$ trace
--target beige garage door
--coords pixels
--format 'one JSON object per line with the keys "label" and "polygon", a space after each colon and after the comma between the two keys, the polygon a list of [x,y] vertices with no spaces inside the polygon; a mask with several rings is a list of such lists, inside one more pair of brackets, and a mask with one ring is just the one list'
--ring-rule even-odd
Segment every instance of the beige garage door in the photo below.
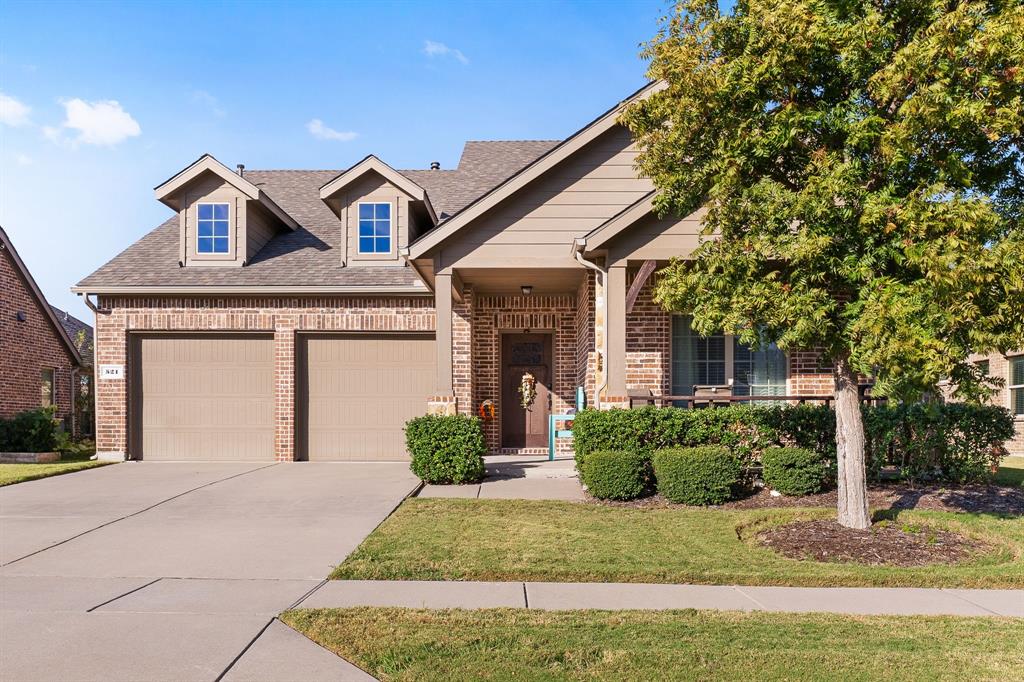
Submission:
{"label": "beige garage door", "polygon": [[186,335],[150,335],[133,337],[133,367],[132,400],[134,420],[132,456],[150,460],[274,460],[274,349],[272,336],[201,334]]}
{"label": "beige garage door", "polygon": [[310,460],[407,460],[402,427],[409,418],[424,414],[427,399],[433,388],[436,364],[433,337],[418,335],[314,335],[300,337],[297,356],[299,372],[298,400],[299,412],[297,420],[300,456]]}

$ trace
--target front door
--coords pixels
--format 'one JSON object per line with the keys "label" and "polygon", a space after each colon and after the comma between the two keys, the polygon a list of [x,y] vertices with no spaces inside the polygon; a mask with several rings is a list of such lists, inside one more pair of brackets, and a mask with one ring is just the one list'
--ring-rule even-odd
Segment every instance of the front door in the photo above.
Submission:
{"label": "front door", "polygon": [[[502,338],[502,399],[501,404],[502,448],[543,448],[548,446],[548,434],[553,370],[552,361],[551,334],[505,334]],[[525,374],[531,374],[535,380],[536,396],[528,407],[523,408],[520,388]]]}

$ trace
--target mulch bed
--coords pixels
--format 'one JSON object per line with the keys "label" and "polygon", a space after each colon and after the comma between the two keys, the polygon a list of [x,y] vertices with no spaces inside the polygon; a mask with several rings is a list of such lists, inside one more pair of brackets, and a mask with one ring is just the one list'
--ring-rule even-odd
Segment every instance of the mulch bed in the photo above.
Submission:
{"label": "mulch bed", "polygon": [[[869,504],[872,510],[930,510],[935,511],[1024,515],[1024,489],[992,485],[971,485],[954,488],[945,488],[937,486],[911,486],[904,484],[883,484],[869,487]],[[826,507],[834,509],[837,505],[837,491],[797,497],[772,496],[769,491],[762,489],[746,497],[723,504],[718,509],[760,509],[798,507]],[[605,501],[589,498],[592,502],[609,506],[631,508],[661,508],[678,507],[658,495],[650,497],[624,502]]]}
{"label": "mulch bed", "polygon": [[895,523],[883,522],[877,523],[867,530],[850,529],[830,520],[796,522],[760,532],[757,537],[762,543],[788,558],[826,562],[839,562],[881,566],[916,567],[938,564],[954,564],[988,548],[984,543],[947,531],[921,526],[905,527]]}

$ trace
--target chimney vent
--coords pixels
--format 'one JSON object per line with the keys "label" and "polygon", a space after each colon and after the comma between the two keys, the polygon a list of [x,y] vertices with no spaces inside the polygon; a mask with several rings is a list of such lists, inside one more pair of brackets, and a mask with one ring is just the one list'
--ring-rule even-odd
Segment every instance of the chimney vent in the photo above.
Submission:
{"label": "chimney vent", "polygon": [[430,169],[433,170],[440,170],[441,166],[440,162],[436,161],[432,161],[430,165]]}
{"label": "chimney vent", "polygon": [[239,176],[243,176],[245,167],[244,164],[237,164],[237,173]]}

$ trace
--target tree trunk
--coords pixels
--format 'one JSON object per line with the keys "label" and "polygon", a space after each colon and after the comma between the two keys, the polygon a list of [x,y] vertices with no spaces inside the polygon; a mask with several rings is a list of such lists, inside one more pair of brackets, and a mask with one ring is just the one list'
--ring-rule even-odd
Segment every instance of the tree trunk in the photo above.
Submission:
{"label": "tree trunk", "polygon": [[870,528],[867,494],[864,427],[859,402],[857,375],[851,368],[847,357],[836,359],[834,368],[837,460],[838,500],[838,524],[851,528],[864,529]]}

